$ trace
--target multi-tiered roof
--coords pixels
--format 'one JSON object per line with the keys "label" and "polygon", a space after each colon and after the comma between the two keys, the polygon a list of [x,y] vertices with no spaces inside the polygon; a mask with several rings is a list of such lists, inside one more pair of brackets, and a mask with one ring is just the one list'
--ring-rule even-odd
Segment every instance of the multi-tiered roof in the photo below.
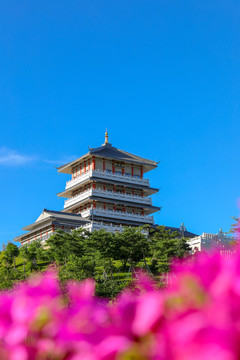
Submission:
{"label": "multi-tiered roof", "polygon": [[25,227],[26,233],[13,239],[24,244],[29,243],[38,239],[44,242],[47,239],[57,230],[61,229],[68,232],[81,227],[91,231],[103,228],[112,231],[119,231],[125,226],[137,226],[146,224],[154,225],[152,214],[161,209],[152,205],[152,201],[149,196],[159,191],[158,189],[150,187],[148,179],[144,178],[145,173],[157,167],[157,163],[126,152],[118,149],[108,143],[108,135],[106,131],[105,138],[105,142],[101,147],[89,149],[88,153],[73,161],[58,168],[59,173],[71,174],[71,179],[66,184],[66,189],[57,195],[66,198],[63,211],[52,211],[44,209],[42,213],[34,223]]}
{"label": "multi-tiered roof", "polygon": [[145,173],[157,167],[157,162],[145,159],[116,148],[108,143],[108,135],[106,131],[105,138],[105,142],[101,147],[89,149],[88,153],[73,161],[58,168],[58,172],[71,174],[72,179],[66,183],[66,187],[64,191],[58,194],[58,196],[67,198],[64,205],[64,212],[79,214],[83,217],[93,222],[92,229],[110,226],[118,227],[122,225],[130,225],[137,226],[145,224],[153,224],[154,220],[151,214],[161,209],[154,206],[149,196],[159,191],[157,189],[150,187],[148,179],[144,178]]}

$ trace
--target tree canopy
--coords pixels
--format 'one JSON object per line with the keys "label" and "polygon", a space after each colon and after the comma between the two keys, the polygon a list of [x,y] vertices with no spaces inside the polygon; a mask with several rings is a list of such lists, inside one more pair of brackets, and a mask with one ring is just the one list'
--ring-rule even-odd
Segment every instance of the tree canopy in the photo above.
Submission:
{"label": "tree canopy", "polygon": [[172,232],[165,229],[163,225],[154,230],[149,236],[143,227],[127,227],[121,232],[110,233],[104,230],[94,231],[92,234],[81,229],[75,230],[70,233],[58,230],[46,241],[44,245],[39,241],[34,241],[29,244],[23,246],[19,249],[15,244],[9,243],[1,254],[0,259],[0,288],[6,288],[10,287],[17,281],[21,281],[33,271],[42,271],[50,264],[55,264],[58,269],[60,279],[63,285],[68,279],[79,280],[90,278],[95,279],[97,295],[113,297],[125,286],[131,281],[132,275],[136,268],[142,268],[148,271],[151,275],[156,276],[169,271],[171,262],[174,258],[183,258],[189,254],[190,248],[186,239],[180,238],[178,232]]}

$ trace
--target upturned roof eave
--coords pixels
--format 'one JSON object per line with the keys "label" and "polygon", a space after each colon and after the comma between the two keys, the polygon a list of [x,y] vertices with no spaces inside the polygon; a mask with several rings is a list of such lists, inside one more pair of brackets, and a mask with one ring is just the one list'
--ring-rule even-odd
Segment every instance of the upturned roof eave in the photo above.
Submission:
{"label": "upturned roof eave", "polygon": [[27,232],[14,238],[13,241],[17,242],[21,242],[22,238],[27,236],[27,237],[38,231],[44,227],[54,224],[66,224],[66,222],[72,223],[72,225],[78,225],[80,226],[85,223],[89,222],[89,220],[85,219],[85,218],[81,220],[72,218],[66,219],[59,219],[51,217],[52,218],[47,218],[48,221],[38,221],[40,222],[36,223],[36,227],[33,228]]}
{"label": "upturned roof eave", "polygon": [[98,216],[94,215],[94,220],[96,220],[100,222],[106,222],[114,224],[119,224],[119,222],[123,224],[126,224],[127,228],[130,224],[130,226],[138,226],[138,227],[146,225],[150,225],[151,228],[152,226],[152,225],[151,221],[147,222],[143,222],[131,220],[118,219],[108,218],[107,217],[103,219],[101,216]]}
{"label": "upturned roof eave", "polygon": [[[47,226],[52,224],[53,220],[54,219],[47,217],[49,218],[44,219],[40,221],[29,225],[21,229],[28,232],[23,233],[23,234],[18,236],[13,239],[13,241],[17,241],[21,242],[21,239],[25,236],[31,235],[33,233],[37,231],[43,227],[43,225]],[[37,226],[33,227],[30,229],[30,227],[34,225],[34,224]],[[29,226],[29,229],[26,228],[28,228]]]}
{"label": "upturned roof eave", "polygon": [[[111,184],[115,184],[119,186],[123,186],[136,189],[145,191],[149,191],[150,195],[153,195],[159,192],[160,190],[161,189],[144,186],[143,186],[136,184],[130,184],[118,181],[116,181],[108,180],[107,183]],[[83,185],[81,184],[77,184],[73,186],[68,188],[61,192],[56,194],[59,197],[66,198],[70,197],[66,195],[67,193],[73,191]],[[102,179],[97,179],[102,183],[106,183],[106,180]],[[90,177],[90,181],[94,181],[93,177]],[[127,186],[128,185],[130,186]]]}
{"label": "upturned roof eave", "polygon": [[90,200],[92,200],[114,204],[123,205],[132,207],[136,207],[149,211],[151,211],[151,213],[157,212],[161,210],[161,207],[154,206],[136,202],[131,202],[126,200],[118,199],[118,200],[91,195],[87,198],[83,200],[70,205],[64,209],[67,213],[67,211],[71,211],[86,203]]}
{"label": "upturned roof eave", "polygon": [[26,231],[30,231],[34,228],[40,225],[42,225],[49,222],[51,220],[53,220],[53,217],[50,216],[46,218],[33,223],[22,228],[22,230]]}
{"label": "upturned roof eave", "polygon": [[[80,225],[79,222],[79,220],[69,219],[65,219],[61,221],[61,219],[58,219],[50,218],[49,221],[44,224],[45,225],[44,228],[47,226],[52,225],[66,225],[66,223],[69,225],[75,226],[79,225],[80,226],[84,223],[86,223],[91,222],[85,218],[83,222],[82,220]],[[13,241],[18,242],[22,242],[22,238],[27,237],[29,237],[36,232],[42,229],[43,227],[44,226],[39,226],[27,232],[14,238]]]}
{"label": "upturned roof eave", "polygon": [[[68,173],[72,172],[70,170],[72,166],[85,158],[90,157],[88,156],[93,155],[99,157],[103,157],[109,159],[115,160],[117,156],[106,154],[101,154],[101,150],[102,151],[106,149],[111,149],[114,151],[119,152],[120,155],[118,160],[121,161],[128,163],[138,164],[151,169],[145,169],[148,171],[157,167],[158,163],[154,161],[143,158],[138,156],[134,154],[129,153],[111,146],[110,144],[105,144],[101,146],[101,147],[89,149],[88,153],[69,163],[63,165],[59,167],[57,167],[58,171],[59,172],[64,173]],[[128,156],[131,158],[127,159],[124,156]],[[136,159],[133,158],[135,157]]]}
{"label": "upturned roof eave", "polygon": [[[114,147],[110,144],[103,144],[101,147],[95,148],[90,149],[90,153],[93,154],[97,155],[102,156],[102,154],[96,154],[106,149],[109,149],[113,151],[119,152],[123,158],[122,160],[123,162],[136,163],[144,165],[150,165],[156,167],[157,167],[157,162],[139,156],[125,151]],[[106,154],[105,153],[103,157],[112,159],[116,159],[115,158],[114,154],[113,156]],[[131,159],[127,159],[123,157],[126,156],[132,157]],[[134,157],[136,158],[134,161]]]}
{"label": "upturned roof eave", "polygon": [[90,150],[89,152],[80,157],[73,161],[63,165],[59,167],[57,167],[58,172],[63,173],[69,173],[69,168],[71,169],[72,166],[76,163],[77,163],[85,158],[87,158],[90,154]]}
{"label": "upturned roof eave", "polygon": [[39,224],[41,226],[46,223],[51,222],[55,220],[73,220],[78,221],[84,223],[85,220],[80,215],[74,214],[70,214],[63,211],[56,211],[44,209],[43,212],[46,212],[49,216],[41,220],[36,221],[33,223],[29,225],[22,228],[22,230],[27,231],[32,231],[32,229],[39,227]]}

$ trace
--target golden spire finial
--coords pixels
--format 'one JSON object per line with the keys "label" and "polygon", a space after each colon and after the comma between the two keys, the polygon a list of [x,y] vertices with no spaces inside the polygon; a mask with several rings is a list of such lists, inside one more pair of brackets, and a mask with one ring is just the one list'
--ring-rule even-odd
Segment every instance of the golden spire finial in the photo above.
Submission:
{"label": "golden spire finial", "polygon": [[105,137],[105,144],[109,143],[108,142],[108,132],[106,128]]}

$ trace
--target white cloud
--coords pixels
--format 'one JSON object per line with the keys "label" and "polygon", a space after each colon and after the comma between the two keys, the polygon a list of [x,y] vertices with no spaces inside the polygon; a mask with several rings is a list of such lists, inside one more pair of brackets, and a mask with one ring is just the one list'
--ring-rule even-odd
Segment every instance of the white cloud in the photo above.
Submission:
{"label": "white cloud", "polygon": [[63,156],[62,158],[56,159],[44,159],[38,156],[33,156],[22,154],[15,150],[10,149],[6,147],[0,147],[0,166],[23,166],[27,164],[35,162],[35,161],[42,162],[55,165],[55,166],[59,166],[73,161],[73,160],[77,159],[77,156]]}
{"label": "white cloud", "polygon": [[50,164],[59,165],[66,164],[70,162],[72,162],[72,161],[77,159],[77,156],[64,156],[64,157],[57,160],[53,160],[45,159],[43,161]]}
{"label": "white cloud", "polygon": [[11,149],[5,148],[7,147],[4,147],[0,148],[0,165],[11,166],[19,166],[24,165],[33,161],[35,158],[30,156],[18,153],[18,152]]}

